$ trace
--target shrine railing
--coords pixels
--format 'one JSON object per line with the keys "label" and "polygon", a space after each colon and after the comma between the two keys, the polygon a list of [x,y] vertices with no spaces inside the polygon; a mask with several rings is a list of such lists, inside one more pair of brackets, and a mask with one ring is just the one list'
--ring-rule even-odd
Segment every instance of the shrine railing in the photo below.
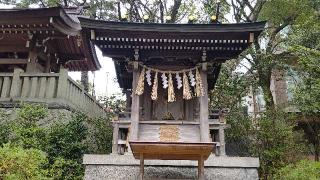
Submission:
{"label": "shrine railing", "polygon": [[105,112],[103,106],[92,96],[86,92],[85,92],[83,87],[70,78],[67,73],[67,70],[63,69],[58,73],[24,73],[21,69],[17,69],[12,73],[0,73],[0,103],[3,105],[21,102],[26,102],[45,103],[55,108],[65,108],[69,109],[83,112],[91,117],[104,116]]}

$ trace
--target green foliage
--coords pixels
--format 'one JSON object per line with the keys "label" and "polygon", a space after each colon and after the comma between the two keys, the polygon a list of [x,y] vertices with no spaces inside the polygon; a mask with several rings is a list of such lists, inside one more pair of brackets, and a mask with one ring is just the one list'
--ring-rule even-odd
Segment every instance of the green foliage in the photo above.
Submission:
{"label": "green foliage", "polygon": [[46,117],[48,113],[48,109],[45,107],[39,104],[23,104],[21,108],[19,109],[17,118],[14,123],[13,126],[13,135],[11,139],[12,143],[21,146],[25,148],[32,148],[41,149],[45,146],[46,142],[46,134],[45,129],[37,126],[38,121]]}
{"label": "green foliage", "polygon": [[21,179],[36,180],[40,180],[49,179],[47,175],[47,171],[43,169],[43,165],[47,163],[45,154],[41,151],[36,149],[24,149],[18,146],[11,146],[10,144],[6,144],[2,146],[4,147],[0,147],[0,179],[11,180]]}
{"label": "green foliage", "polygon": [[126,103],[124,99],[118,98],[120,97],[116,95],[112,95],[110,96],[105,96],[100,98],[100,102],[101,100],[105,106],[107,111],[112,115],[115,115],[119,113],[124,111],[126,106]]}
{"label": "green foliage", "polygon": [[312,1],[306,0],[269,0],[271,1],[267,1],[263,7],[263,8],[260,15],[260,20],[266,20],[275,25],[276,26],[280,25],[284,23],[287,23],[288,19],[292,19],[293,20],[302,15],[309,12],[307,11],[311,9],[310,8],[309,3]]}
{"label": "green foliage", "polygon": [[258,156],[260,160],[260,173],[262,178],[266,179],[276,172],[277,169],[284,166],[291,161],[295,161],[298,157],[303,151],[303,143],[298,143],[301,137],[296,135],[293,130],[295,125],[293,119],[289,118],[287,114],[280,112],[273,112],[275,111],[262,114],[252,132],[253,133],[252,150],[253,155]]}
{"label": "green foliage", "polygon": [[91,146],[92,150],[90,150],[96,153],[107,154],[111,153],[112,149],[113,128],[111,122],[112,124],[111,120],[113,116],[110,112],[106,118],[93,118],[88,120],[90,138],[94,145],[95,146]]}
{"label": "green foliage", "polygon": [[63,158],[59,157],[55,159],[54,163],[50,166],[49,174],[52,178],[53,176],[55,180],[79,180],[83,179],[83,172],[84,170],[81,164],[81,163],[78,162],[74,160],[67,160]]}
{"label": "green foliage", "polygon": [[248,92],[249,88],[248,84],[249,82],[249,78],[244,75],[243,74],[234,72],[234,62],[228,62],[230,63],[223,64],[221,70],[221,72],[218,79],[216,84],[215,89],[210,92],[210,108],[214,109],[221,108],[237,109],[241,107],[242,105],[242,99]]}
{"label": "green foliage", "polygon": [[[46,160],[40,168],[44,171],[49,171],[49,176],[55,179],[82,179],[83,173],[82,158],[83,154],[87,152],[89,146],[83,142],[87,138],[88,132],[85,122],[88,118],[86,116],[80,113],[73,114],[72,119],[66,119],[64,123],[57,123],[49,127],[42,127],[38,125],[41,119],[46,117],[48,113],[48,109],[40,105],[34,104],[24,104],[18,112],[18,115],[16,121],[10,130],[13,131],[8,133],[13,135],[10,139],[12,147],[18,147],[21,149],[30,150],[39,149],[36,151],[44,151],[47,155]],[[25,179],[24,177],[19,179]]]}
{"label": "green foliage", "polygon": [[320,107],[320,67],[319,65],[320,51],[300,46],[297,46],[291,49],[299,56],[298,64],[296,69],[298,73],[300,79],[297,83],[297,85],[294,91],[294,103],[301,112],[311,115],[312,114],[319,113]]}
{"label": "green foliage", "polygon": [[22,106],[18,112],[18,114],[19,124],[29,126],[36,126],[36,123],[40,120],[48,116],[48,108],[40,104],[22,104]]}
{"label": "green foliage", "polygon": [[48,156],[50,162],[54,162],[55,158],[61,157],[65,159],[71,160],[75,160],[81,162],[82,155],[87,151],[87,145],[83,143],[87,135],[87,128],[84,124],[86,117],[82,114],[75,114],[72,118],[72,120],[65,124],[63,123],[56,124],[49,128],[49,131],[47,137],[47,143],[45,147],[45,151],[47,152]]}
{"label": "green foliage", "polygon": [[304,130],[304,136],[308,141],[312,148],[310,149],[314,154],[315,160],[319,160],[320,152],[320,94],[320,67],[319,65],[320,51],[315,49],[310,48],[303,46],[293,46],[291,50],[299,57],[297,66],[295,67],[296,73],[298,77],[297,83],[293,90],[293,104],[297,111],[301,113],[301,116],[298,117],[298,128]]}
{"label": "green foliage", "polygon": [[9,141],[10,129],[10,128],[7,124],[0,122],[0,148],[1,146],[1,145],[7,143]]}
{"label": "green foliage", "polygon": [[228,115],[227,113],[226,119],[227,123],[232,127],[225,130],[225,135],[228,155],[245,156],[250,156],[251,135],[252,131],[252,119],[248,116],[246,114],[242,109],[233,109]]}
{"label": "green foliage", "polygon": [[45,129],[44,129],[40,127],[32,127],[25,125],[24,126],[26,127],[21,127],[17,125],[13,128],[13,136],[10,140],[14,143],[13,144],[21,146],[25,148],[32,148],[41,149],[45,146],[46,142],[46,136]]}
{"label": "green foliage", "polygon": [[7,143],[9,140],[10,133],[11,131],[11,122],[8,121],[8,115],[2,110],[0,110],[0,148],[1,146],[1,145]]}
{"label": "green foliage", "polygon": [[[199,17],[202,18],[206,17],[205,22],[210,22],[211,18],[211,16],[216,15],[217,11],[217,1],[215,0],[202,0],[203,8],[203,12],[199,12],[199,13],[203,13],[203,17]],[[223,1],[220,1],[219,17],[219,21],[226,22],[230,21],[224,17],[226,16],[224,15],[228,14],[229,11],[230,13],[230,7],[227,1],[225,0],[221,0]]]}
{"label": "green foliage", "polygon": [[316,180],[320,179],[320,162],[307,160],[303,160],[295,164],[290,164],[280,169],[275,176],[274,179],[287,180],[306,180],[304,179],[312,180]]}

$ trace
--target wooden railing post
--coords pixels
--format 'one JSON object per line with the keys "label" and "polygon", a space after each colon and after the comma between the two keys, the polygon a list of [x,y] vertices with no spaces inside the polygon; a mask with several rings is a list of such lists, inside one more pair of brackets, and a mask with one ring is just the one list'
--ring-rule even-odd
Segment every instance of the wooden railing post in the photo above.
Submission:
{"label": "wooden railing post", "polygon": [[10,97],[15,98],[20,96],[21,92],[21,86],[22,82],[20,78],[20,74],[24,71],[23,70],[19,68],[15,68],[13,74],[12,83],[10,93]]}
{"label": "wooden railing post", "polygon": [[57,96],[58,98],[62,98],[66,96],[67,95],[68,79],[68,73],[67,69],[66,69],[62,67],[60,68],[59,77],[58,83]]}

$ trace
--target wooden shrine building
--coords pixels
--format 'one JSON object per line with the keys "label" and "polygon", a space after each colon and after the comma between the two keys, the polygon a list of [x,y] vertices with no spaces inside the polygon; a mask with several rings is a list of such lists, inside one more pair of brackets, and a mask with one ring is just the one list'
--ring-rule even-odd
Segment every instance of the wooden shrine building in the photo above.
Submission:
{"label": "wooden shrine building", "polygon": [[95,52],[95,46],[101,49],[103,55],[112,58],[114,62],[120,87],[127,96],[127,107],[114,122],[113,149],[113,154],[128,154],[132,153],[135,158],[140,160],[140,178],[144,178],[144,159],[181,160],[198,160],[198,173],[199,179],[204,179],[204,161],[212,154],[223,156],[225,152],[224,130],[227,126],[221,110],[209,112],[209,101],[208,92],[213,90],[221,68],[221,64],[227,60],[236,58],[255,41],[264,28],[265,22],[235,24],[167,24],[116,22],[94,20],[79,16],[79,10],[73,8],[65,9],[57,7],[55,8],[25,9],[0,9],[0,108],[5,107],[9,104],[22,101],[47,103],[81,110],[94,116],[99,115],[104,115],[104,109],[95,98],[84,91],[83,87],[68,77],[68,71],[94,71],[99,69],[100,65]]}
{"label": "wooden shrine building", "polygon": [[66,109],[71,109],[95,116],[104,116],[105,112],[103,106],[80,85],[68,76],[68,71],[94,71],[100,69],[100,64],[95,53],[94,45],[82,30],[78,17],[78,9],[74,8],[64,9],[60,7],[52,8],[26,9],[0,9],[0,107],[14,107],[21,102],[46,103],[50,107]]}
{"label": "wooden shrine building", "polygon": [[77,13],[76,9],[65,9],[58,7],[53,8],[31,9],[1,9],[0,11],[0,72],[13,72],[13,68],[20,68],[27,72],[59,72],[60,66],[61,65],[71,71],[94,71],[100,69],[100,65],[95,53],[94,46],[89,40],[81,31],[81,26],[77,17]]}
{"label": "wooden shrine building", "polygon": [[219,118],[219,111],[212,114],[208,109],[208,91],[212,90],[218,77],[222,63],[230,59],[236,58],[255,41],[264,28],[265,22],[234,24],[167,24],[145,23],[113,22],[80,18],[81,26],[85,36],[90,37],[92,42],[102,50],[104,56],[111,57],[114,61],[119,85],[127,95],[127,112],[123,113],[114,124],[113,152],[122,154],[126,151],[132,152],[134,157],[140,160],[140,177],[143,178],[144,168],[144,159],[181,160],[198,160],[198,177],[202,180],[204,173],[204,162],[213,151],[218,155],[225,155],[224,130],[227,126],[223,118]]}

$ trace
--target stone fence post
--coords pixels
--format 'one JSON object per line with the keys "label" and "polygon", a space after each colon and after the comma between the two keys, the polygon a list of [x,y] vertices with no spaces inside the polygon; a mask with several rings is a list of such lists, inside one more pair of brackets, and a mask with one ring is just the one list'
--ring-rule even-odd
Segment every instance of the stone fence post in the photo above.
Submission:
{"label": "stone fence post", "polygon": [[24,72],[23,70],[19,68],[15,68],[13,74],[12,83],[10,93],[10,97],[13,98],[19,97],[21,93],[21,86],[22,82],[20,78],[20,74]]}
{"label": "stone fence post", "polygon": [[68,73],[67,69],[66,69],[62,67],[60,68],[58,84],[57,95],[58,98],[62,98],[66,97],[68,88],[67,86],[68,84]]}

